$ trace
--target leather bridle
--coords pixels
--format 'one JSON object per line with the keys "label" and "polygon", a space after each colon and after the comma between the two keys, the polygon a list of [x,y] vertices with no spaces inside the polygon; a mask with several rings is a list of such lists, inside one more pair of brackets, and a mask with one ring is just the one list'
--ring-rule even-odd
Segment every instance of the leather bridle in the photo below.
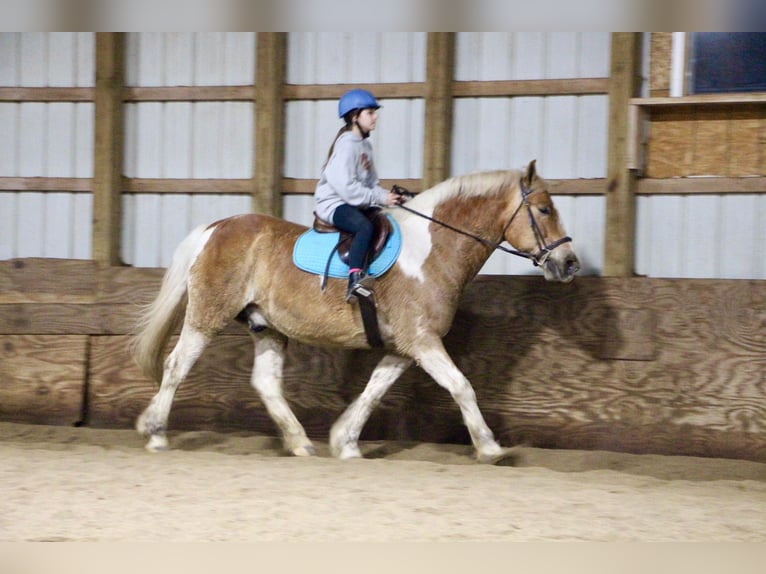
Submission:
{"label": "leather bridle", "polygon": [[[403,204],[398,204],[398,207],[420,217],[442,226],[452,231],[471,238],[494,250],[498,250],[529,259],[537,266],[544,265],[553,250],[561,245],[572,241],[571,237],[566,236],[547,244],[533,214],[528,198],[534,192],[527,187],[522,178],[519,182],[522,200],[503,229],[500,242],[493,242],[474,234],[451,225],[410,208]],[[501,245],[506,232],[522,208],[526,208],[530,224],[533,231],[538,248],[537,253],[531,254]],[[403,196],[415,196],[409,192],[393,190]],[[399,186],[393,186],[401,190]]]}

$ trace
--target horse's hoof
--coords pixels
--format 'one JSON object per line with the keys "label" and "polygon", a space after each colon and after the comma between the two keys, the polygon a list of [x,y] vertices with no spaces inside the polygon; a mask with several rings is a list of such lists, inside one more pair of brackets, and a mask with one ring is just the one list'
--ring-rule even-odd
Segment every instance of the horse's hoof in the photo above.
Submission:
{"label": "horse's hoof", "polygon": [[163,452],[169,450],[169,446],[168,441],[166,437],[161,435],[152,435],[149,440],[145,446],[145,449],[150,452]]}
{"label": "horse's hoof", "polygon": [[362,458],[362,454],[357,445],[349,445],[347,444],[342,447],[336,456],[341,460],[348,460]]}
{"label": "horse's hoof", "polygon": [[296,448],[292,450],[292,455],[298,457],[308,457],[316,455],[316,451],[313,445],[307,445],[301,446]]}
{"label": "horse's hoof", "polygon": [[501,447],[498,451],[494,451],[491,453],[477,453],[477,461],[482,464],[487,464],[501,466],[515,466],[518,457],[514,449],[506,448]]}

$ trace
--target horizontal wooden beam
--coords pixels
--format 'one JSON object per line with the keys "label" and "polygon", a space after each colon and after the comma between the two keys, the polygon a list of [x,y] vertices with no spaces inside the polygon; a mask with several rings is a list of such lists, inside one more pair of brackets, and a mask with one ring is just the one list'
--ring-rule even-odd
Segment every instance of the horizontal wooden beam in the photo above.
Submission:
{"label": "horizontal wooden beam", "polygon": [[[507,81],[452,81],[452,96],[457,97],[501,97],[606,94],[608,90],[608,78],[586,78],[578,79],[511,80]],[[194,102],[209,101],[237,101],[250,102],[254,100],[255,85],[236,85],[232,86],[126,86],[121,93],[124,102],[151,102],[180,101]],[[349,89],[356,88],[369,89],[380,99],[400,99],[423,98],[425,94],[425,84],[421,82],[403,82],[399,83],[359,84],[285,84],[283,97],[287,101],[336,99]],[[0,102],[90,102],[94,101],[95,87],[0,87]],[[651,98],[632,102],[644,105],[665,105],[663,100],[678,100],[686,98]],[[756,95],[752,95],[749,101],[762,102]]]}
{"label": "horizontal wooden beam", "polygon": [[122,188],[124,193],[159,194],[239,194],[248,195],[252,193],[253,189],[252,179],[202,179],[160,178],[123,178]]}
{"label": "horizontal wooden beam", "polygon": [[50,192],[92,193],[93,189],[93,180],[90,178],[67,178],[45,177],[0,177],[0,191]]}
{"label": "horizontal wooden beam", "polygon": [[[282,193],[285,195],[309,195],[313,194],[317,183],[317,179],[282,178]],[[388,189],[395,184],[399,185],[415,193],[422,191],[421,179],[383,179],[380,183],[381,186]]]}
{"label": "horizontal wooden beam", "polygon": [[284,89],[284,100],[316,100],[337,99],[345,92],[354,88],[359,88],[371,91],[380,99],[422,98],[424,94],[424,84],[417,82],[407,83],[350,84],[285,84]]}
{"label": "horizontal wooden beam", "polygon": [[[646,178],[638,180],[637,195],[695,195],[718,194],[755,194],[766,193],[766,177],[714,177],[710,176],[660,179]],[[122,189],[123,193],[140,194],[252,194],[252,179],[197,179],[143,178],[123,178]],[[0,177],[0,192],[52,192],[91,193],[93,188],[92,179],[83,178]],[[582,196],[587,195],[604,195],[606,188],[606,178],[580,178],[576,179],[547,179],[550,193],[554,195]],[[317,180],[283,177],[281,183],[281,193],[285,195],[313,195]],[[423,190],[421,179],[383,179],[381,183],[385,188],[397,184],[417,193]]]}
{"label": "horizontal wooden beam", "polygon": [[91,87],[0,87],[0,102],[23,102],[27,103],[40,102],[93,102],[95,94],[95,88]]}
{"label": "horizontal wooden beam", "polygon": [[747,93],[719,94],[705,94],[677,97],[631,98],[629,104],[653,109],[664,108],[674,108],[686,106],[693,106],[697,107],[722,105],[724,106],[742,104],[766,104],[766,92],[751,92]]}
{"label": "horizontal wooden beam", "polygon": [[583,78],[581,79],[554,79],[532,80],[486,81],[467,81],[453,82],[452,93],[453,97],[498,97],[531,96],[580,95],[590,95],[607,94],[609,87],[609,78]]}
{"label": "horizontal wooden beam", "polygon": [[243,101],[252,102],[254,98],[255,87],[251,85],[244,85],[240,86],[183,86],[161,87],[126,87],[123,91],[123,100],[129,102],[174,101],[186,101],[190,102],[207,101]]}
{"label": "horizontal wooden beam", "polygon": [[689,177],[658,179],[649,178],[639,179],[636,193],[640,195],[694,195],[717,194],[761,194],[766,193],[766,177],[712,177]]}

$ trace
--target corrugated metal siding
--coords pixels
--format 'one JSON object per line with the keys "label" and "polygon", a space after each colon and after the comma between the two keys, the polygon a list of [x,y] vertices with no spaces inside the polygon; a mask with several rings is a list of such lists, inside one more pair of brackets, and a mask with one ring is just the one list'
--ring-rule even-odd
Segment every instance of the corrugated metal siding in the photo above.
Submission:
{"label": "corrugated metal siding", "polygon": [[[455,101],[452,171],[457,174],[480,169],[520,167],[536,157],[541,175],[551,178],[589,178],[606,176],[607,96],[554,97],[462,98]],[[655,277],[766,278],[766,196],[762,195],[643,196],[637,199],[636,272]],[[251,103],[171,103],[133,103],[126,106],[125,174],[134,177],[191,177],[249,178],[252,172],[254,116]],[[609,75],[609,33],[513,33],[461,33],[457,34],[456,80],[489,80],[600,77]],[[89,103],[0,103],[0,177],[93,177],[93,105]],[[288,38],[288,83],[420,82],[425,79],[426,33],[291,33]],[[255,79],[255,33],[144,33],[128,35],[126,82],[136,86],[209,85],[251,85]],[[91,258],[92,200],[91,194],[0,192],[0,257]],[[177,243],[194,225],[252,209],[249,196],[187,195],[125,195],[123,215],[123,259],[138,266],[166,266]],[[94,86],[94,35],[90,33],[0,33],[0,86]],[[372,135],[379,171],[387,179],[422,177],[423,101],[415,100],[383,100],[379,127]],[[299,178],[317,178],[329,143],[339,127],[334,101],[288,102],[284,175]],[[598,273],[603,265],[605,198],[558,196],[554,199],[588,273]],[[288,195],[283,201],[285,218],[307,224],[311,221],[312,197]],[[482,272],[486,273],[535,273],[526,261],[496,253]]]}
{"label": "corrugated metal siding", "polygon": [[[151,178],[248,178],[252,176],[254,120],[253,104],[246,102],[140,102],[127,104],[125,108],[126,143],[124,172],[128,177]],[[132,86],[252,85],[255,77],[255,33],[133,33],[127,37],[126,84]],[[171,195],[138,194],[124,196],[122,258],[127,263],[138,266],[168,266],[173,250],[188,232],[197,225],[251,210],[251,197],[244,195]]]}
{"label": "corrugated metal siding", "polygon": [[639,197],[637,209],[636,272],[653,277],[714,278],[737,279],[766,279],[766,195],[746,194],[738,195],[676,196]]}
{"label": "corrugated metal siding", "polygon": [[[288,37],[287,83],[298,84],[421,82],[425,80],[426,33],[323,33],[291,33]],[[377,128],[371,135],[377,169],[381,179],[422,178],[422,158],[424,109],[422,100],[380,99],[381,107]],[[284,176],[288,177],[317,179],[331,143],[343,122],[337,117],[337,100],[288,102],[286,109],[286,135]],[[283,214],[286,219],[304,224],[312,221],[313,199],[305,196],[285,196],[283,203]]]}
{"label": "corrugated metal siding", "polygon": [[[518,97],[508,98],[463,98],[455,101],[452,161],[452,174],[488,169],[523,168],[531,159],[537,159],[539,174],[550,179],[599,178],[606,176],[606,156],[608,129],[608,97],[604,95],[579,96]],[[456,40],[456,80],[464,81],[517,80],[609,77],[610,34],[578,32],[548,33],[499,33],[458,33]],[[596,274],[603,266],[605,202],[603,197],[557,196],[554,200],[584,266],[583,273]],[[527,261],[496,252],[481,271],[486,274],[539,274]]]}
{"label": "corrugated metal siding", "polygon": [[[87,103],[0,103],[0,177],[93,177],[93,104]],[[0,192],[0,259],[23,257],[88,258],[91,254],[92,197],[88,194],[23,192]],[[51,87],[94,86],[94,37],[92,33],[0,33],[0,85],[6,87]]]}

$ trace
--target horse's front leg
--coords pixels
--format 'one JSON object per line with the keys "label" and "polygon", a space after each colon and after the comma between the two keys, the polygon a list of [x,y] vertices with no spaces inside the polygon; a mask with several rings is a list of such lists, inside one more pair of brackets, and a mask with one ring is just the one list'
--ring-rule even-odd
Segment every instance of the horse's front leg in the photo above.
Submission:
{"label": "horse's front leg", "polygon": [[374,407],[378,404],[386,392],[401,375],[414,361],[410,358],[391,354],[385,356],[378,364],[374,370],[369,381],[360,396],[352,403],[348,407],[331,428],[330,435],[330,448],[333,455],[341,459],[360,458],[361,454],[358,445],[359,436]]}
{"label": "horse's front leg", "polygon": [[418,363],[438,384],[449,391],[461,410],[463,419],[477,453],[477,461],[484,463],[493,463],[507,455],[509,451],[501,447],[495,440],[492,432],[486,423],[479,409],[473,387],[468,380],[456,366],[445,350],[441,339],[436,338],[427,345],[421,346],[414,355]]}
{"label": "horse's front leg", "polygon": [[282,392],[283,365],[286,341],[284,337],[271,331],[267,331],[252,335],[255,343],[255,357],[251,380],[251,384],[258,392],[269,414],[282,433],[284,446],[286,451],[296,456],[311,456],[315,454],[315,450],[303,427],[287,403]]}

